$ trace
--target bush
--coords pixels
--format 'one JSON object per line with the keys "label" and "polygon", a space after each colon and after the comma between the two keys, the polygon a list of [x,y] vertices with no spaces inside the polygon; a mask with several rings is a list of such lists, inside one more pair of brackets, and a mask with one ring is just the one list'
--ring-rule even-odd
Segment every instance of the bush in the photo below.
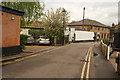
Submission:
{"label": "bush", "polygon": [[69,42],[69,35],[68,35],[64,37],[65,43],[66,44],[70,43]]}
{"label": "bush", "polygon": [[23,34],[21,34],[20,37],[20,43],[21,53],[24,48],[25,50],[25,45],[27,41],[28,36]]}
{"label": "bush", "polygon": [[120,31],[118,34],[119,38],[120,36]]}
{"label": "bush", "polygon": [[43,31],[44,30],[35,29],[37,30],[34,29],[30,29],[29,32],[30,36],[31,35],[36,39],[40,37],[41,36],[45,35]]}
{"label": "bush", "polygon": [[110,40],[108,39],[103,39],[103,43],[104,43],[108,45]]}

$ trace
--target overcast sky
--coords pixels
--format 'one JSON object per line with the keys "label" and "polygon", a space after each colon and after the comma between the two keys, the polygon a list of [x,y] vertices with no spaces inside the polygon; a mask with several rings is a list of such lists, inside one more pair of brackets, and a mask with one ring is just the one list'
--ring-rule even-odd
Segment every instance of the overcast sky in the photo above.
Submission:
{"label": "overcast sky", "polygon": [[45,11],[50,10],[52,7],[55,10],[60,7],[64,8],[69,11],[70,11],[70,16],[71,20],[69,21],[77,21],[82,20],[83,16],[83,7],[87,8],[86,9],[85,14],[85,18],[92,19],[92,20],[96,20],[106,25],[111,25],[113,23],[117,24],[118,22],[118,4],[119,0],[101,0],[99,1],[95,0],[97,1],[93,0],[44,0],[45,4]]}

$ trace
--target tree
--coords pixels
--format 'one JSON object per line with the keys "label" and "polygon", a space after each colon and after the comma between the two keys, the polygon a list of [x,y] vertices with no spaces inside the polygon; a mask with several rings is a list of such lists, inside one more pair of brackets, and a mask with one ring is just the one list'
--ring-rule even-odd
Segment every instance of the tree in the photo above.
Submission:
{"label": "tree", "polygon": [[4,6],[8,7],[21,11],[25,12],[25,13],[21,18],[21,27],[25,27],[30,25],[33,21],[38,21],[38,19],[43,13],[44,7],[44,3],[40,2],[39,1],[39,0],[36,1],[38,2],[2,2],[1,4]]}
{"label": "tree", "polygon": [[44,35],[44,31],[39,29],[31,29],[30,31],[29,29],[29,34],[31,34],[35,39],[39,38],[39,37]]}
{"label": "tree", "polygon": [[[63,35],[64,37],[64,33],[65,27],[66,27],[70,17],[69,14],[70,13],[63,8],[59,8],[54,11],[53,9],[47,11],[43,17],[42,18],[42,24],[43,22],[42,26],[44,27],[45,31],[45,35],[49,37],[53,39],[52,37],[55,37],[56,35],[57,39],[57,43],[63,43],[62,39],[64,39]],[[64,13],[63,11],[64,9]]]}
{"label": "tree", "polygon": [[42,18],[43,25],[42,25],[45,29],[45,34],[48,36],[58,36],[63,34],[62,31],[64,29],[63,26],[63,17],[64,19],[64,27],[66,27],[70,17],[68,14],[70,13],[67,11],[64,13],[64,16],[62,10],[64,9],[62,8],[58,8],[57,10],[56,8],[56,12],[55,10],[54,12],[52,8],[50,12],[49,9]]}

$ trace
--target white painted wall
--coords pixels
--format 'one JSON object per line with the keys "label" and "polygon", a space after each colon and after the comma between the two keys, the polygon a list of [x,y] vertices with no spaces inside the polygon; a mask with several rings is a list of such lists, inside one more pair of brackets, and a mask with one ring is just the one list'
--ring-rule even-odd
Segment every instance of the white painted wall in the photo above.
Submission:
{"label": "white painted wall", "polygon": [[29,29],[21,29],[20,35],[21,34],[29,35],[29,31],[28,33]]}
{"label": "white painted wall", "polygon": [[66,34],[64,35],[69,35],[69,40],[71,43],[73,39],[74,41],[74,38],[75,28],[66,27],[66,29],[64,33]]}

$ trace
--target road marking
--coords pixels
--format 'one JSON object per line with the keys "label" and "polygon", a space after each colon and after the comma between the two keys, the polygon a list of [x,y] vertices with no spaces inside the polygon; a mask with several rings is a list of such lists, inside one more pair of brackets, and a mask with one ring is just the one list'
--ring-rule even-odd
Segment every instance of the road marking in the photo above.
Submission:
{"label": "road marking", "polygon": [[85,71],[86,66],[87,62],[86,62],[89,55],[90,47],[85,58],[85,62],[82,69],[80,80],[83,80]]}
{"label": "road marking", "polygon": [[[88,63],[86,75],[86,79],[90,78],[89,77],[90,66],[91,56],[91,51],[89,52],[90,54],[89,53]],[[91,49],[90,48],[90,50],[91,50]]]}
{"label": "road marking", "polygon": [[[89,77],[90,66],[91,56],[91,51],[92,47],[91,46],[88,50],[87,54],[85,58],[85,62],[82,69],[80,80],[83,80],[84,78],[88,79]],[[87,62],[86,63],[86,61],[87,61]],[[85,70],[86,69],[88,70]],[[85,72],[86,72],[87,73],[85,73]],[[86,77],[85,75],[86,74]]]}
{"label": "road marking", "polygon": [[42,52],[35,54],[34,54],[24,57],[18,59],[12,60],[14,61],[9,61],[1,63],[0,62],[0,66],[3,65],[5,65],[17,62],[22,61],[22,60],[30,58],[35,56],[42,55],[46,53],[54,51],[59,49],[62,48],[70,46],[70,44],[68,45],[62,46],[48,51]]}

